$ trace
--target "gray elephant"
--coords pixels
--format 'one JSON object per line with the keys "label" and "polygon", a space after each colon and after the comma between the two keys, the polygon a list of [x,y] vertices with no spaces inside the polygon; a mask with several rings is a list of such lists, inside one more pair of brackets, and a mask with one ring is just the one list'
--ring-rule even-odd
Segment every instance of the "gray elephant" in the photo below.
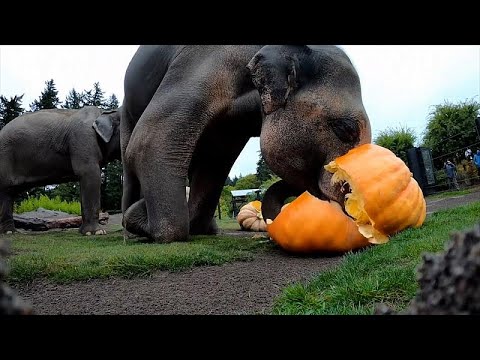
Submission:
{"label": "gray elephant", "polygon": [[[354,147],[371,141],[370,123],[362,102],[359,78],[350,60],[340,48],[332,46],[254,45],[202,45],[194,46],[166,45],[162,46],[141,46],[132,59],[125,74],[121,126],[121,145],[124,168],[124,185],[122,205],[124,227],[129,231],[158,242],[185,241],[190,234],[213,234],[218,231],[213,215],[225,180],[232,166],[250,137],[260,136],[261,150],[267,164],[282,180],[268,190],[262,207],[264,216],[274,219],[284,198],[306,190],[318,197],[343,203],[342,187],[330,185],[331,174],[324,170],[324,165]],[[185,182],[188,176],[190,191],[188,203],[185,198]]]}
{"label": "gray elephant", "polygon": [[23,114],[6,125],[0,132],[0,233],[14,231],[13,212],[13,204],[16,194],[34,187],[80,180],[82,224],[79,230],[83,234],[106,234],[105,230],[99,226],[101,167],[112,160],[121,158],[120,147],[120,109],[106,111],[93,106],[87,106],[80,109],[52,109]]}

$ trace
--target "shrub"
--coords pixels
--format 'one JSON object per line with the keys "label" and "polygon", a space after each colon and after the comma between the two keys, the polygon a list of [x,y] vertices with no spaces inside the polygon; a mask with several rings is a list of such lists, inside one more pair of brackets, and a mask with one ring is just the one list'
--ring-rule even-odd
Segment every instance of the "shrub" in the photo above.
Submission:
{"label": "shrub", "polygon": [[48,210],[53,210],[65,212],[70,214],[81,215],[81,207],[79,202],[70,202],[64,201],[58,196],[51,199],[47,195],[42,195],[37,198],[33,197],[29,197],[21,202],[19,205],[15,205],[14,212],[19,214],[25,212],[34,211],[41,207]]}

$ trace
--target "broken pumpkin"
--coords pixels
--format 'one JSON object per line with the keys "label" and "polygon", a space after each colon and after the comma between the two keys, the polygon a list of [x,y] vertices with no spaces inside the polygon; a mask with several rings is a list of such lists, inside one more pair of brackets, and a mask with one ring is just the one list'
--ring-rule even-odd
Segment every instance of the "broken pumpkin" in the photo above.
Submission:
{"label": "broken pumpkin", "polygon": [[358,231],[358,228],[354,221],[344,213],[338,203],[331,203],[317,198],[306,191],[287,206],[283,206],[282,210],[274,220],[267,219],[267,231],[271,238],[284,249],[288,251],[301,253],[320,252],[343,252],[364,247],[369,245],[369,241]]}
{"label": "broken pumpkin", "polygon": [[339,182],[347,182],[352,192],[346,195],[345,210],[356,222],[360,231],[371,243],[378,244],[387,242],[389,236],[410,227],[418,228],[422,225],[426,217],[426,203],[422,191],[406,164],[391,151],[383,147],[373,144],[365,144],[351,150],[346,154],[339,157],[325,166],[326,170],[332,173],[332,184]]}

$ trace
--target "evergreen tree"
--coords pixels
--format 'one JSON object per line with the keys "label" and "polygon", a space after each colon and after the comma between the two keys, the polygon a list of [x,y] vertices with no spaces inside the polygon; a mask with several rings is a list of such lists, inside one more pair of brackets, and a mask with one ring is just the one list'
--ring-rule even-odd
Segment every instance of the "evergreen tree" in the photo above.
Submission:
{"label": "evergreen tree", "polygon": [[110,110],[117,109],[119,106],[119,102],[115,94],[112,94],[105,103],[104,106],[105,109]]}
{"label": "evergreen tree", "polygon": [[116,160],[109,163],[102,171],[101,202],[101,207],[103,211],[112,210],[121,210],[121,202],[123,189],[122,184],[123,169],[121,161]]}
{"label": "evergreen tree", "polygon": [[83,107],[83,100],[84,95],[82,93],[78,93],[73,87],[65,99],[64,105],[62,105],[63,108],[68,109],[79,109]]}
{"label": "evergreen tree", "polygon": [[91,106],[104,107],[105,105],[104,93],[101,88],[99,82],[95,82],[94,85],[93,89],[86,91],[84,91],[84,105],[87,106]]}
{"label": "evergreen tree", "polygon": [[257,177],[257,179],[261,181],[262,182],[264,182],[271,178],[274,174],[269,168],[265,161],[265,160],[260,150],[259,153],[260,157],[257,163],[256,173]]}
{"label": "evergreen tree", "polygon": [[31,111],[37,111],[43,109],[52,109],[56,108],[61,103],[58,97],[58,92],[56,89],[53,78],[50,80],[45,82],[46,86],[44,90],[38,100],[34,100],[34,102],[30,105]]}
{"label": "evergreen tree", "polygon": [[224,186],[233,186],[233,184],[232,180],[228,175],[225,181]]}
{"label": "evergreen tree", "polygon": [[12,120],[17,117],[21,115],[24,111],[22,107],[22,99],[24,95],[23,93],[21,96],[10,97],[10,101],[4,96],[0,96],[0,129]]}

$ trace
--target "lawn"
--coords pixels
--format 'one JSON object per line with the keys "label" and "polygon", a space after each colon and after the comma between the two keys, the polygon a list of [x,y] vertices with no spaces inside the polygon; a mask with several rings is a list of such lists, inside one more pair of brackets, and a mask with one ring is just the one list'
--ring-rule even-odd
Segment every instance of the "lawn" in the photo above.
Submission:
{"label": "lawn", "polygon": [[[252,259],[254,253],[264,250],[273,245],[267,243],[265,238],[252,238],[254,233],[245,233],[245,237],[233,236],[193,236],[191,241],[183,243],[160,244],[144,243],[135,238],[124,241],[122,230],[111,232],[107,235],[86,237],[79,235],[76,230],[31,234],[16,234],[7,236],[12,240],[11,249],[13,254],[8,259],[10,267],[9,282],[27,282],[36,278],[44,277],[60,283],[113,276],[133,277],[147,275],[156,270],[176,271],[203,265],[217,265],[234,261],[246,261]],[[235,220],[221,219],[219,226],[224,229],[239,229]]]}
{"label": "lawn", "polygon": [[416,293],[418,286],[416,279],[416,268],[421,262],[422,254],[426,252],[438,252],[444,249],[450,233],[470,228],[479,221],[480,207],[480,201],[469,205],[447,210],[440,211],[428,216],[423,226],[418,229],[408,229],[391,238],[387,244],[374,246],[362,251],[347,254],[340,265],[318,275],[310,282],[303,284],[294,284],[284,289],[281,296],[277,299],[273,310],[273,314],[355,314],[359,315],[372,314],[374,310],[375,304],[383,302],[398,311],[405,308]]}
{"label": "lawn", "polygon": [[478,192],[480,187],[479,186],[475,186],[467,189],[461,190],[452,190],[446,191],[436,194],[430,195],[426,197],[426,200],[434,200],[464,195],[469,194],[474,192]]}

